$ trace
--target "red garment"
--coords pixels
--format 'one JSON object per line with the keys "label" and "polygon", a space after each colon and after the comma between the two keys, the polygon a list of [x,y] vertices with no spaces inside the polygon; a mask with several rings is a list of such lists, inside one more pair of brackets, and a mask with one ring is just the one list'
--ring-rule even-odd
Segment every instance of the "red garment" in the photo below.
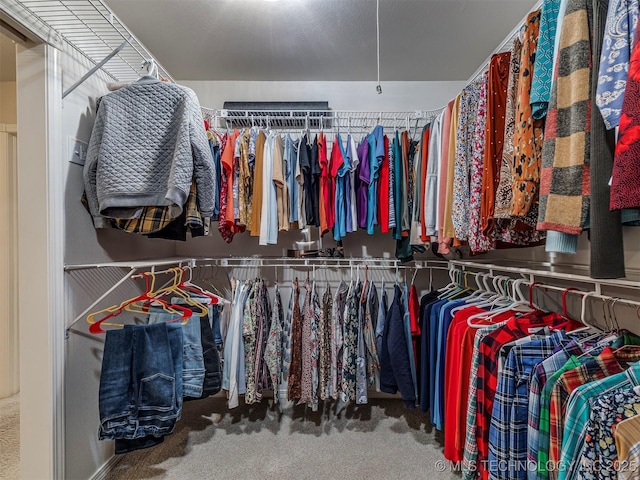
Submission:
{"label": "red garment", "polygon": [[382,233],[389,233],[389,185],[389,152],[388,154],[389,140],[385,134],[384,139],[384,157],[380,166],[379,173],[379,192],[378,213],[377,217]]}
{"label": "red garment", "polygon": [[610,206],[611,210],[640,207],[640,118],[637,114],[640,110],[640,42],[636,42],[630,57],[629,68],[619,126],[619,135],[615,150],[610,195]]}
{"label": "red garment", "polygon": [[[330,174],[333,180],[338,176],[338,173],[344,164],[344,160],[341,147],[337,134],[334,139],[331,155]],[[335,198],[335,191],[334,196]]]}
{"label": "red garment", "polygon": [[227,201],[224,221],[232,227],[235,223],[233,200],[233,186],[234,164],[234,154],[236,138],[239,136],[239,132],[236,128],[228,137],[225,147],[221,155],[221,161],[224,173],[226,177],[227,190],[226,203]]}
{"label": "red garment", "polygon": [[444,387],[445,391],[444,395],[445,413],[444,423],[446,427],[444,430],[444,457],[453,462],[460,462],[462,459],[462,451],[458,451],[455,447],[456,430],[452,427],[456,422],[456,415],[457,411],[454,407],[458,401],[458,395],[463,384],[461,378],[461,372],[462,360],[461,356],[462,344],[462,340],[466,331],[470,328],[467,323],[468,318],[474,314],[483,312],[485,310],[471,306],[455,313],[447,336],[447,341],[445,367]]}
{"label": "red garment", "polygon": [[329,167],[329,172],[328,187],[329,191],[328,198],[329,196],[328,213],[328,226],[331,231],[334,227],[336,219],[336,178],[340,169],[344,163],[344,159],[342,153],[342,149],[337,135],[336,134],[331,152],[331,157]]}
{"label": "red garment", "polygon": [[[455,448],[461,455],[464,450],[467,420],[468,398],[468,392],[471,380],[471,367],[473,359],[474,341],[478,329],[469,327],[463,330],[463,335],[460,347],[460,359],[459,374],[453,376],[453,380],[460,380],[456,384],[452,385],[453,390],[451,399],[451,403],[445,405],[452,405],[454,401],[456,406],[455,411],[455,418],[453,423],[456,427],[449,427],[455,434],[454,442]],[[508,320],[516,312],[506,311],[489,320],[476,319],[472,322],[476,325],[488,325],[502,322]]]}
{"label": "red garment", "polygon": [[318,148],[319,164],[321,171],[320,175],[319,194],[319,209],[320,221],[321,235],[323,235],[329,231],[328,220],[329,211],[327,211],[329,203],[329,188],[328,184],[329,180],[329,170],[325,137],[322,131],[318,133]]}
{"label": "red garment", "polygon": [[423,243],[427,243],[430,237],[427,234],[427,228],[425,215],[426,211],[424,207],[425,203],[426,187],[426,178],[428,162],[428,151],[430,136],[430,127],[424,130],[421,147],[422,157],[422,169],[420,173],[420,176],[422,188],[421,187],[420,210],[421,214],[419,219],[421,226],[420,238]]}
{"label": "red garment", "polygon": [[415,285],[411,285],[409,291],[409,295],[408,304],[410,317],[411,335],[415,337],[416,336],[420,336],[421,333],[419,321],[419,317],[420,303]]}
{"label": "red garment", "polygon": [[415,365],[419,367],[418,347],[421,333],[419,311],[420,313],[420,302],[415,285],[411,285],[409,292],[408,306],[410,318],[410,326],[413,344],[414,360]]}
{"label": "red garment", "polygon": [[[221,174],[220,197],[220,210],[218,220],[218,229],[226,243],[230,243],[234,237],[233,223],[227,222],[227,215],[229,196],[231,193],[231,210],[233,208],[232,190],[228,183],[229,176],[233,177],[232,163],[230,168],[223,163],[224,155],[229,149],[233,150],[234,147],[226,148],[231,144],[236,142],[232,142],[228,135],[226,135],[222,138],[220,147],[222,152],[221,159],[221,163],[223,171]],[[231,163],[233,160],[233,152],[231,152]]]}

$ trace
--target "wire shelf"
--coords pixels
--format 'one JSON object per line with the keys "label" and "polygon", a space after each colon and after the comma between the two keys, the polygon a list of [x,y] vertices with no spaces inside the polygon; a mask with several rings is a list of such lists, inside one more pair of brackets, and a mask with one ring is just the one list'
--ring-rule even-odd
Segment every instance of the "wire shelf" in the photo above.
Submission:
{"label": "wire shelf", "polygon": [[368,131],[377,125],[381,125],[386,129],[413,129],[422,127],[440,113],[444,109],[388,112],[345,111],[325,110],[239,110],[202,108],[205,115],[216,128],[243,128],[255,126],[278,129],[343,130]]}
{"label": "wire shelf", "polygon": [[3,7],[20,19],[25,20],[49,41],[57,34],[95,66],[125,41],[129,44],[106,64],[101,68],[116,82],[128,82],[138,79],[143,72],[142,65],[144,60],[153,59],[157,65],[159,76],[174,81],[166,69],[158,62],[144,45],[139,41],[102,0],[22,0],[10,2],[8,6]]}

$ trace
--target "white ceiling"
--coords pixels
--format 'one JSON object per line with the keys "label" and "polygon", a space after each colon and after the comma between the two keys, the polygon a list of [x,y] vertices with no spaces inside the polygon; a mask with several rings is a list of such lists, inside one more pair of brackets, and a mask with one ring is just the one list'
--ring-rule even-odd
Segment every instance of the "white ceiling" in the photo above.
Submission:
{"label": "white ceiling", "polygon": [[[109,6],[177,80],[316,80],[321,81],[376,80],[376,0],[106,0]],[[536,0],[380,0],[381,80],[393,81],[467,80],[482,63],[536,4]]]}

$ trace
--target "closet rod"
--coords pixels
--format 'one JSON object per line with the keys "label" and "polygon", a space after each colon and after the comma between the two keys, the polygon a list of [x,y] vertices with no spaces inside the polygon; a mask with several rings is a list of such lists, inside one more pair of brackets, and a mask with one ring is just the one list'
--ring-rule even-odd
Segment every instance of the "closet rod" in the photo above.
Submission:
{"label": "closet rod", "polygon": [[287,267],[295,266],[318,265],[322,266],[329,265],[333,266],[368,265],[375,265],[395,267],[413,268],[417,269],[428,268],[448,269],[446,261],[418,260],[401,265],[400,260],[388,258],[360,257],[337,258],[329,257],[296,258],[284,257],[183,257],[182,258],[155,260],[145,260],[134,262],[117,262],[89,264],[66,265],[63,270],[70,272],[75,270],[109,268],[126,268],[133,269],[152,268],[171,265],[197,267],[204,266],[203,264],[226,267],[240,266],[249,262],[266,266],[271,266],[275,263],[280,263]]}
{"label": "closet rod", "polygon": [[64,270],[69,271],[89,269],[110,268],[110,267],[117,268],[141,269],[142,268],[154,268],[160,266],[187,264],[195,258],[177,258],[175,259],[149,260],[145,260],[129,262],[114,262],[91,264],[64,265]]}
{"label": "closet rod", "polygon": [[319,129],[331,129],[337,126],[346,130],[350,128],[373,128],[377,124],[389,128],[415,127],[416,122],[426,122],[438,115],[443,109],[391,112],[387,111],[347,111],[325,110],[247,110],[213,109],[201,107],[203,114],[211,119],[215,128],[234,127],[251,127],[257,122],[274,128]]}
{"label": "closet rod", "polygon": [[[532,284],[536,277],[551,278],[562,280],[572,281],[594,285],[595,294],[601,295],[603,286],[617,287],[624,288],[640,289],[640,282],[630,280],[618,279],[596,279],[583,275],[527,268],[509,266],[491,263],[471,262],[453,260],[449,263],[458,267],[463,271],[470,269],[488,270],[493,277],[493,271],[517,273],[528,277]],[[555,265],[550,265],[551,269]]]}

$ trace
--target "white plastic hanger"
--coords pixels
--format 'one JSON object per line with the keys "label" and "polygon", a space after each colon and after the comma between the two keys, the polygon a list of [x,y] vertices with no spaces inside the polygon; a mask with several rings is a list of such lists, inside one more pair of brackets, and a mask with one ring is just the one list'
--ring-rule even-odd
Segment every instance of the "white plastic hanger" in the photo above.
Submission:
{"label": "white plastic hanger", "polygon": [[154,59],[147,59],[142,62],[142,67],[146,73],[144,73],[148,76],[151,76],[155,78],[157,78],[158,74],[158,70],[157,65]]}

